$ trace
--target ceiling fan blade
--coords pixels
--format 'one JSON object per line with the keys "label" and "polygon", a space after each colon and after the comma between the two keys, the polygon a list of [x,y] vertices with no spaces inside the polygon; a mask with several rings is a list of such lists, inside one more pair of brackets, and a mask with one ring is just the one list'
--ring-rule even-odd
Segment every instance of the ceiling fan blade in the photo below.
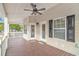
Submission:
{"label": "ceiling fan blade", "polygon": [[42,9],[38,9],[38,11],[46,10],[46,8],[40,8]]}
{"label": "ceiling fan blade", "polygon": [[36,15],[36,12],[32,12],[31,15]]}
{"label": "ceiling fan blade", "polygon": [[28,9],[24,9],[24,11],[34,11],[29,9]]}
{"label": "ceiling fan blade", "polygon": [[32,11],[31,15],[35,14],[33,13]]}
{"label": "ceiling fan blade", "polygon": [[38,14],[42,15],[43,14],[37,11]]}

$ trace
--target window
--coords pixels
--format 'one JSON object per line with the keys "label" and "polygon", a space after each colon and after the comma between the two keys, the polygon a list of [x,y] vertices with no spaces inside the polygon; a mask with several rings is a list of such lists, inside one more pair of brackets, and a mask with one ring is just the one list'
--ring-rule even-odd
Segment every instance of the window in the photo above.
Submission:
{"label": "window", "polygon": [[72,16],[67,16],[67,41],[74,42],[75,42],[75,15],[70,15]]}
{"label": "window", "polygon": [[4,18],[0,18],[0,35],[2,35],[4,31]]}
{"label": "window", "polygon": [[54,37],[57,38],[61,39],[65,39],[65,19],[63,18],[58,19],[54,20]]}
{"label": "window", "polygon": [[53,36],[53,20],[49,20],[49,37],[52,38]]}

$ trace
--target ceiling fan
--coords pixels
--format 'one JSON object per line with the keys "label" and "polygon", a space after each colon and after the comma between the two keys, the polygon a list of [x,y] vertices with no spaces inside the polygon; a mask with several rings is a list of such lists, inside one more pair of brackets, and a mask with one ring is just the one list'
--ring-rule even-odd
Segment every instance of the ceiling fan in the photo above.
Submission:
{"label": "ceiling fan", "polygon": [[37,15],[37,14],[41,15],[43,14],[38,11],[40,11],[47,10],[44,8],[38,9],[36,4],[32,3],[29,5],[31,5],[33,9],[32,10],[28,9],[24,9],[24,11],[32,11],[31,15]]}

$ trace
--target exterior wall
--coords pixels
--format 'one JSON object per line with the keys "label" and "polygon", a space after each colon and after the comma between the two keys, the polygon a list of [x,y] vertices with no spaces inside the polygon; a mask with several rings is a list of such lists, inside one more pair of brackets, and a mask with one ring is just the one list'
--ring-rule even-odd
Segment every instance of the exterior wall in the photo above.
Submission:
{"label": "exterior wall", "polygon": [[79,14],[77,14],[75,24],[75,38],[77,43],[79,43]]}
{"label": "exterior wall", "polygon": [[[46,39],[46,43],[47,43],[52,46],[54,46],[58,48],[71,53],[77,55],[79,55],[79,48],[78,48],[75,46],[77,42],[79,45],[79,4],[75,3],[77,4],[60,4],[56,6],[51,8],[48,10],[47,11],[47,12],[42,15],[36,16],[31,17],[33,16],[31,16],[29,20],[30,20],[30,23],[33,22],[31,23],[35,22],[33,23],[40,22],[38,23],[41,24],[41,22],[46,21],[46,29],[47,27],[46,32],[46,37],[47,35]],[[59,39],[53,38],[49,38],[48,35],[49,37],[48,32],[48,20],[51,20],[52,18],[52,20],[56,18],[65,17],[66,16],[73,15],[74,13],[75,17],[75,43],[66,41],[66,40]],[[37,26],[36,30],[37,29],[36,33],[37,32],[36,36],[37,34],[37,39],[40,40],[38,39],[40,34],[38,28],[39,30],[40,26],[39,24],[39,28]]]}

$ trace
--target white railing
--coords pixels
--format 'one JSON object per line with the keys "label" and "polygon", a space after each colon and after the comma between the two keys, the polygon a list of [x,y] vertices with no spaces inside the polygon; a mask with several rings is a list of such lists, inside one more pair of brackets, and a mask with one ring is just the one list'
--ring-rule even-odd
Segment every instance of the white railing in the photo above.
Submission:
{"label": "white railing", "polygon": [[10,32],[10,33],[2,35],[0,35],[0,53],[1,51],[0,56],[5,56],[6,51],[8,47],[8,39],[10,38],[23,37],[23,32]]}
{"label": "white railing", "polygon": [[0,38],[1,41],[0,48],[1,52],[0,50],[1,54],[0,55],[3,56],[5,56],[6,51],[8,46],[8,42],[9,34],[4,34],[6,35],[3,35],[1,39]]}
{"label": "white railing", "polygon": [[23,32],[9,32],[9,37],[11,38],[22,37],[23,37]]}

